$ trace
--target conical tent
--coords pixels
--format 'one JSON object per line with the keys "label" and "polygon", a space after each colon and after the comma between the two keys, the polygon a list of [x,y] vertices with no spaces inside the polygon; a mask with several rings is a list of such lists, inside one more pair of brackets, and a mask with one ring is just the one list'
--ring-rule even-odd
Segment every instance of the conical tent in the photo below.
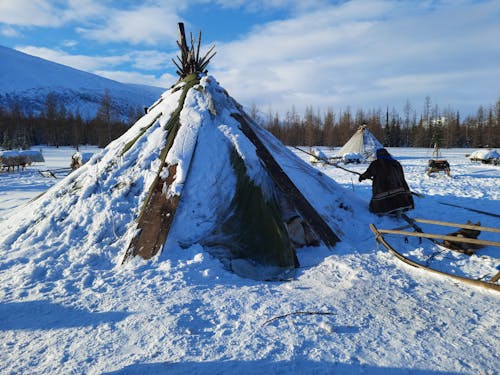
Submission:
{"label": "conical tent", "polygon": [[186,54],[188,62],[194,56],[194,72],[181,72],[181,79],[148,109],[147,113],[122,136],[19,213],[24,218],[15,223],[24,223],[12,231],[13,235],[0,241],[0,247],[40,246],[50,254],[64,252],[69,259],[82,256],[110,257],[118,264],[140,258],[160,258],[171,249],[199,246],[221,260],[227,268],[239,274],[259,279],[279,279],[291,277],[298,264],[295,248],[320,244],[332,248],[342,235],[341,227],[356,220],[353,207],[357,199],[325,175],[307,164],[246,115],[242,108],[214,79],[204,73],[205,63],[192,48]]}
{"label": "conical tent", "polygon": [[337,154],[339,157],[343,157],[348,154],[360,154],[363,161],[370,161],[376,159],[376,151],[381,148],[383,148],[383,146],[369,130],[366,125],[360,126],[356,132],[338,152]]}

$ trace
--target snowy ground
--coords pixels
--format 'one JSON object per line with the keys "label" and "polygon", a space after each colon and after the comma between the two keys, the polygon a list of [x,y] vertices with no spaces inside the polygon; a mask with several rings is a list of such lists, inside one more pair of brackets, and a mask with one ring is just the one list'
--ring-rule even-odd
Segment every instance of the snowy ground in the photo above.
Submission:
{"label": "snowy ground", "polygon": [[[379,246],[367,227],[344,228],[348,239],[338,244],[332,252],[324,247],[301,249],[298,254],[301,265],[294,280],[289,282],[262,282],[241,278],[224,270],[219,261],[211,257],[200,247],[176,249],[152,262],[136,260],[123,266],[106,260],[94,249],[82,249],[80,257],[73,259],[43,249],[31,248],[13,252],[0,247],[0,373],[68,373],[147,374],[266,373],[427,374],[442,373],[497,374],[500,367],[498,351],[500,307],[500,293],[467,285],[408,267]],[[500,227],[500,219],[441,204],[449,203],[500,214],[500,167],[470,163],[464,156],[472,150],[455,149],[442,151],[451,166],[452,178],[441,175],[427,177],[424,172],[432,149],[389,149],[403,165],[409,186],[426,197],[416,200],[416,208],[409,216],[456,222],[480,221],[483,226]],[[57,180],[40,176],[37,170],[68,167],[73,149],[44,149],[45,163],[18,173],[0,173],[0,225],[28,201],[47,190]],[[490,247],[479,251],[477,257],[456,256],[456,272],[469,272],[479,277],[500,270],[499,261],[491,257],[500,250]],[[318,169],[368,203],[371,193],[370,182],[357,183],[357,176],[330,166],[317,165]],[[370,215],[367,210],[366,222],[373,222],[378,228],[393,228],[403,225],[397,220]],[[422,245],[410,239],[407,250],[417,253]],[[499,235],[483,233],[480,238],[500,241]],[[361,173],[367,165],[346,165]],[[425,226],[430,232],[448,230]]]}

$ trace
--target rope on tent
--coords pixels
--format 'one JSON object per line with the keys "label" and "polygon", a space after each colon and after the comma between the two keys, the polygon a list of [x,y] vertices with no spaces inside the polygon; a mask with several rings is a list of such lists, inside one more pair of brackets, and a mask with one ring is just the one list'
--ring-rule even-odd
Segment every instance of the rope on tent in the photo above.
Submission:
{"label": "rope on tent", "polygon": [[294,315],[335,315],[335,313],[331,312],[323,312],[317,311],[319,312],[311,311],[297,311],[289,313],[283,315],[277,316],[268,320],[261,325],[264,326],[270,323],[279,319]]}

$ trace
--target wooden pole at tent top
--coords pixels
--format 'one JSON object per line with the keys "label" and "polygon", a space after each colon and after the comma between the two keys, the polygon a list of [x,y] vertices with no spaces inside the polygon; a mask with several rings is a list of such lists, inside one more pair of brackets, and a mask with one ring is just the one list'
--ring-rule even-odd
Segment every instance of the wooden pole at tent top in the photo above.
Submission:
{"label": "wooden pole at tent top", "polygon": [[178,23],[179,35],[179,40],[176,42],[180,50],[180,57],[177,55],[177,60],[171,59],[177,68],[177,73],[181,79],[182,79],[191,74],[206,74],[207,72],[206,68],[212,58],[215,56],[216,52],[214,51],[215,45],[211,47],[203,57],[200,57],[201,35],[201,31],[199,32],[197,40],[193,39],[192,33],[190,38],[191,42],[191,47],[188,47],[185,31],[184,24],[181,22]]}

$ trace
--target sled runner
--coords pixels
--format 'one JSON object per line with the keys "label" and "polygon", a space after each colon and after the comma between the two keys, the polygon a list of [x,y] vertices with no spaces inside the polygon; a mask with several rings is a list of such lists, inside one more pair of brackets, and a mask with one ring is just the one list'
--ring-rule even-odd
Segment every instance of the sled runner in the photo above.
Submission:
{"label": "sled runner", "polygon": [[370,228],[374,234],[377,242],[382,244],[394,255],[403,262],[417,268],[423,269],[432,273],[445,276],[469,284],[500,291],[500,285],[496,283],[500,278],[500,272],[486,280],[475,279],[439,270],[423,263],[409,258],[398,251],[388,243],[384,235],[389,234],[405,236],[411,236],[430,239],[435,245],[444,246],[445,242],[440,242],[439,240],[463,243],[484,246],[493,246],[500,247],[500,242],[484,240],[479,240],[476,238],[470,238],[447,235],[433,234],[423,232],[416,222],[471,229],[476,231],[479,226],[483,231],[500,233],[500,229],[496,228],[492,228],[469,224],[462,224],[452,223],[423,219],[412,219],[404,215],[406,220],[415,232],[398,229],[393,230],[385,229],[377,229],[374,224],[370,224]]}

